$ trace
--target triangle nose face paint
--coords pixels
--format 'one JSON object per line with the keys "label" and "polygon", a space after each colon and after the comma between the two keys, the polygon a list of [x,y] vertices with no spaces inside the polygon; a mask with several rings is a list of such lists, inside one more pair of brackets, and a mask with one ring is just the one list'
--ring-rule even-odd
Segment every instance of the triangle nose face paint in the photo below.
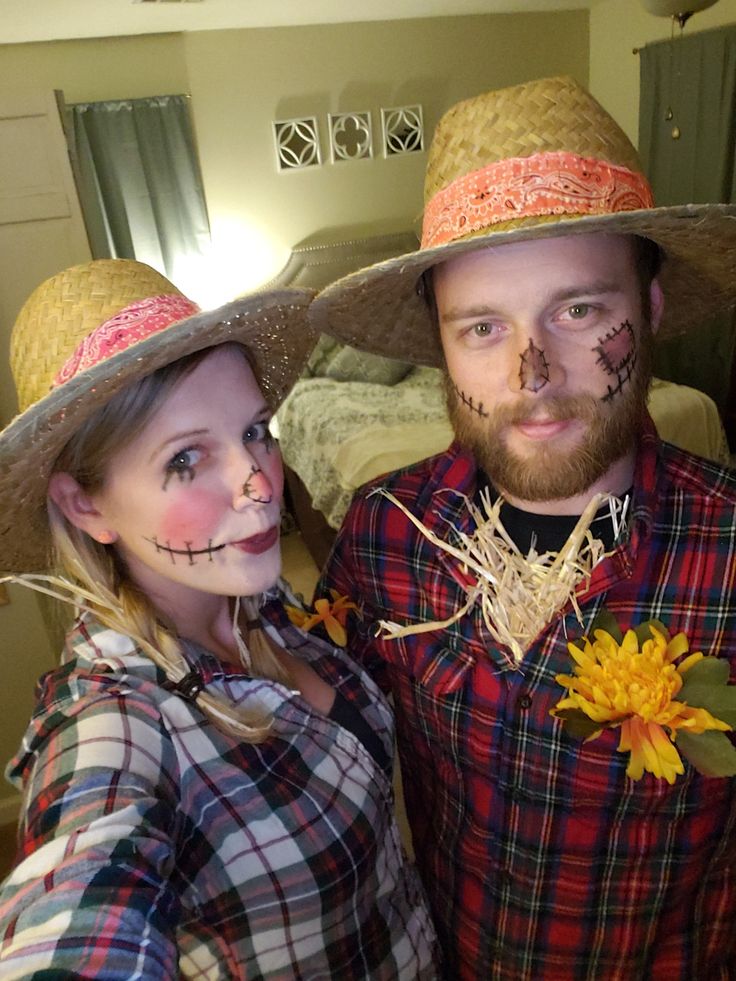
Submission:
{"label": "triangle nose face paint", "polygon": [[528,347],[520,356],[520,364],[519,377],[521,390],[530,391],[534,393],[538,392],[550,381],[549,370],[549,364],[546,359],[543,350],[535,346],[531,338]]}

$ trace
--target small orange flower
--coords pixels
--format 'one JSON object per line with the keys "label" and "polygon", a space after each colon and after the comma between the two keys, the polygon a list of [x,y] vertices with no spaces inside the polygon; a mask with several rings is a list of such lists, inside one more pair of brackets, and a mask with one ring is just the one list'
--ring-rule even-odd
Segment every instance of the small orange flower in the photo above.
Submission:
{"label": "small orange flower", "polygon": [[333,602],[323,597],[314,602],[314,613],[291,606],[286,606],[287,613],[291,622],[305,631],[309,631],[319,623],[323,624],[328,635],[334,644],[343,647],[347,644],[347,633],[345,627],[349,611],[358,609],[357,605],[344,595],[340,595],[335,589],[329,590]]}

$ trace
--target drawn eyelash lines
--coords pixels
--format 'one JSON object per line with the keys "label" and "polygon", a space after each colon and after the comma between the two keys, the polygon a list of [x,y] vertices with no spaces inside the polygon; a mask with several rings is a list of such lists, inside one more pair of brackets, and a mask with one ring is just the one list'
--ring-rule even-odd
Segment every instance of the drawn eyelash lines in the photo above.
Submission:
{"label": "drawn eyelash lines", "polygon": [[600,338],[597,346],[593,348],[594,353],[598,354],[597,362],[608,375],[615,376],[615,384],[609,384],[607,394],[603,396],[602,401],[608,402],[621,392],[634,373],[637,363],[636,341],[632,324],[626,319],[617,327],[613,328],[604,337]]}
{"label": "drawn eyelash lines", "polygon": [[200,549],[191,549],[192,542],[185,542],[185,549],[178,549],[171,547],[169,543],[164,544],[160,542],[159,542],[156,537],[144,539],[154,545],[157,553],[163,552],[169,554],[173,566],[176,564],[176,556],[185,556],[189,561],[190,566],[195,565],[195,558],[202,555],[207,555],[211,563],[213,560],[213,554],[225,548],[225,544],[217,545],[213,545],[211,539],[208,543],[207,547]]}

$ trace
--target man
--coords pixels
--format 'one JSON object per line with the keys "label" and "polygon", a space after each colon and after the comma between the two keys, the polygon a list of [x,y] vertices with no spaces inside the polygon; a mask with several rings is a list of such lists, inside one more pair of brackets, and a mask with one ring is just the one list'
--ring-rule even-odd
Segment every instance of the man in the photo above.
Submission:
{"label": "man", "polygon": [[[720,205],[655,209],[631,143],[599,105],[570,79],[547,79],[478,97],[454,107],[439,123],[429,156],[423,243],[418,252],[357,273],[325,291],[313,309],[323,330],[377,353],[445,366],[448,407],[457,439],[445,453],[378,480],[357,493],[317,590],[335,588],[363,606],[363,617],[350,638],[351,651],[394,693],[407,810],[416,854],[445,953],[448,979],[723,979],[736,977],[736,755],[723,730],[736,723],[725,681],[736,663],[736,480],[733,474],[660,442],[645,409],[654,332],[689,328],[736,299],[736,209]],[[701,683],[713,669],[721,692],[714,701]],[[657,620],[660,633],[643,626],[642,639],[617,633]],[[688,646],[719,661],[686,659]]]}

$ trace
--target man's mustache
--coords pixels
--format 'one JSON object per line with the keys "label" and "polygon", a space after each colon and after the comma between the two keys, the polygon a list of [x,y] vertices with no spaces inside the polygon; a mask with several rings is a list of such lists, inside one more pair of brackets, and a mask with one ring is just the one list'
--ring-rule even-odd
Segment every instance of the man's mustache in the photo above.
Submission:
{"label": "man's mustache", "polygon": [[556,395],[543,398],[520,399],[513,403],[495,407],[490,413],[491,420],[494,426],[504,426],[528,423],[537,420],[556,422],[575,418],[588,421],[596,417],[599,411],[598,401],[591,395],[566,396]]}

